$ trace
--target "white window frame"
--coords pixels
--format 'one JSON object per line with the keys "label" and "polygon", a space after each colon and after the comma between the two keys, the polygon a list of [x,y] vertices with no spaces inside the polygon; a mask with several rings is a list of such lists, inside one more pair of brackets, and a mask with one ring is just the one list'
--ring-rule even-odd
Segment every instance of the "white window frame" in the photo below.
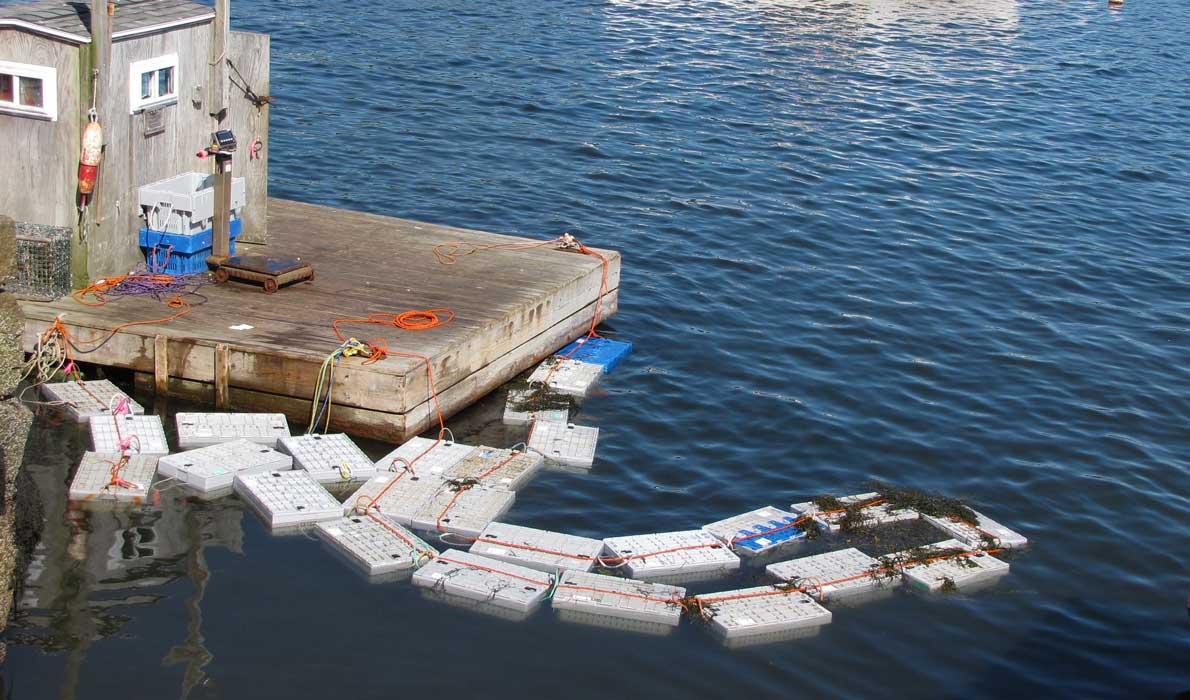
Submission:
{"label": "white window frame", "polygon": [[[129,80],[130,113],[134,114],[148,108],[169,104],[177,103],[180,81],[177,53],[139,61],[130,63]],[[165,96],[155,95],[149,98],[141,98],[141,78],[144,73],[157,71],[165,68],[173,68],[173,93]],[[157,80],[153,79],[153,86],[154,93],[157,88]]]}
{"label": "white window frame", "polygon": [[[52,67],[4,61],[0,61],[0,73],[13,76],[13,101],[0,101],[0,113],[57,121],[57,96],[56,69]],[[19,97],[19,81],[21,77],[42,80],[42,96],[43,104],[40,108],[21,105]]]}

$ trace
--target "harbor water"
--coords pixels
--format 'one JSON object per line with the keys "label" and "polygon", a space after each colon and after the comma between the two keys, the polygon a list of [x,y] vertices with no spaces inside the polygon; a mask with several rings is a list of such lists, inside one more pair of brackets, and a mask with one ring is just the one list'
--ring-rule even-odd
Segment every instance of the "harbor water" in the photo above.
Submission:
{"label": "harbor water", "polygon": [[[598,456],[590,474],[547,472],[518,494],[510,522],[598,537],[693,528],[756,507],[857,492],[874,478],[959,497],[1032,540],[997,587],[977,594],[899,595],[838,611],[818,637],[732,651],[691,623],[661,638],[558,622],[548,610],[517,624],[428,601],[409,584],[369,585],[306,536],[273,537],[235,497],[207,504],[172,497],[130,512],[67,511],[65,489],[87,439],[73,424],[40,418],[28,457],[46,517],[0,668],[6,698],[389,698],[393,697],[726,698],[1171,698],[1190,690],[1190,168],[1190,6],[1183,0],[1129,0],[1115,11],[1103,0],[534,1],[233,1],[233,27],[272,34],[270,192],[275,196],[542,239],[565,233],[624,254],[620,309],[608,329],[636,349],[583,405],[576,422],[601,428]],[[461,442],[511,445],[498,393],[449,421]]]}

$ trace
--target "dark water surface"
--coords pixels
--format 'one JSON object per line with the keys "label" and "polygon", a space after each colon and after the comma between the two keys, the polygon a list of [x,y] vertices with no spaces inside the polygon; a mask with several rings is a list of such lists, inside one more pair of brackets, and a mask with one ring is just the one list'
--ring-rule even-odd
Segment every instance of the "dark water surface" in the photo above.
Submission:
{"label": "dark water surface", "polygon": [[[1103,1],[887,0],[768,2],[353,2],[236,0],[236,25],[273,35],[272,194],[467,227],[550,238],[564,231],[625,253],[621,309],[612,326],[638,349],[583,408],[579,422],[602,428],[598,461],[589,476],[548,473],[519,494],[511,521],[596,537],[693,527],[746,509],[857,489],[873,476],[962,497],[1034,541],[993,591],[931,598],[907,594],[837,614],[817,638],[731,652],[692,624],[663,639],[558,623],[548,611],[514,624],[427,602],[409,585],[369,586],[304,537],[270,537],[235,498],[207,505],[174,502],[134,513],[64,514],[65,483],[86,442],[69,426],[41,425],[30,452],[48,512],[10,643],[3,681],[15,698],[584,697],[1159,697],[1190,691],[1190,469],[1190,165],[1190,6],[1183,0],[1132,1],[1115,13]],[[496,396],[453,420],[461,439],[505,440]]]}

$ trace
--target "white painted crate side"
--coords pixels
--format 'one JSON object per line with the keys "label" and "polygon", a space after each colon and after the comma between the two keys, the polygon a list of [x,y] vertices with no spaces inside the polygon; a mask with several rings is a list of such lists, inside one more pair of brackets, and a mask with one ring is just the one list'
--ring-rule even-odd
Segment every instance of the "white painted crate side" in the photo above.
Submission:
{"label": "white painted crate side", "polygon": [[271,528],[276,528],[313,523],[342,517],[342,505],[304,470],[236,475],[234,484],[235,491],[259,512]]}
{"label": "white painted crate side", "polygon": [[499,606],[489,601],[482,601],[447,593],[444,589],[428,588],[421,588],[420,591],[424,599],[468,612],[496,618],[507,621],[520,622],[529,618],[535,610],[518,610]]}
{"label": "white painted crate side", "polygon": [[83,386],[74,381],[41,385],[43,395],[48,401],[63,402],[66,410],[78,423],[85,423],[93,416],[109,415],[116,399],[121,398],[128,399],[130,411],[134,414],[144,414],[144,408],[108,380],[91,380],[82,382]]}
{"label": "white painted crate side", "polygon": [[978,526],[973,526],[965,522],[926,515],[922,516],[925,520],[955,539],[959,540],[972,547],[978,547],[982,545],[984,532],[993,538],[997,548],[1017,549],[1027,546],[1028,540],[1022,535],[975,511],[971,511],[976,515]]}
{"label": "white painted crate side", "polygon": [[412,571],[430,560],[437,551],[408,530],[394,523],[381,524],[369,516],[347,516],[339,519],[317,523],[317,534],[369,576],[378,576],[400,571]]}
{"label": "white painted crate side", "polygon": [[799,516],[770,506],[705,525],[703,529],[715,536],[739,554],[753,556],[766,553],[781,546],[804,539],[804,531],[794,525]]}
{"label": "white painted crate side", "polygon": [[[169,448],[160,418],[154,415],[122,414],[118,416],[95,416],[89,420],[92,439],[93,451],[103,453],[120,453],[119,436],[127,438],[134,436],[137,438],[130,453],[149,455],[169,455]],[[118,419],[120,427],[117,434],[116,422]],[[136,449],[136,442],[139,442],[139,450]]]}
{"label": "white painted crate side", "polygon": [[[983,552],[978,552],[968,556],[944,559],[929,563],[909,566],[904,571],[904,576],[909,585],[924,590],[935,592],[941,591],[947,579],[952,580],[958,590],[976,590],[993,584],[1009,572],[1009,564]],[[952,539],[926,546],[938,550],[959,549],[969,549],[965,544],[957,540]]]}
{"label": "white painted crate side", "polygon": [[509,392],[503,415],[503,423],[507,425],[527,425],[535,420],[541,420],[565,423],[569,420],[569,410],[564,408],[546,409],[535,411],[519,411],[514,408],[523,404],[533,396],[534,390],[514,390]]}
{"label": "white painted crate side", "polygon": [[[345,514],[350,514],[370,505],[384,514],[392,521],[407,527],[412,527],[414,517],[422,506],[445,484],[445,478],[440,476],[416,476],[407,472],[395,473],[377,474],[344,500],[343,509]],[[396,483],[388,487],[394,479]]]}
{"label": "white painted crate side", "polygon": [[593,465],[599,434],[599,428],[574,425],[570,423],[560,423],[540,421],[533,424],[529,438],[528,447],[544,456],[548,460],[569,466],[587,468]]}
{"label": "white painted crate side", "polygon": [[881,563],[853,547],[768,565],[765,569],[769,575],[780,580],[798,584],[820,601],[831,602],[876,593],[886,588],[896,587],[902,582],[900,577],[869,576]]}
{"label": "white painted crate side", "polygon": [[831,622],[833,614],[806,595],[797,591],[781,592],[774,586],[757,587],[696,596],[703,604],[713,630],[727,639],[779,633],[797,629],[820,627]]}
{"label": "white painted crate side", "polygon": [[[884,525],[896,522],[919,519],[920,515],[917,511],[910,509],[903,509],[893,510],[886,504],[880,504],[861,509],[866,524],[872,526]],[[841,513],[823,514],[821,509],[812,502],[803,502],[790,505],[790,510],[799,515],[813,515],[832,532],[838,532],[840,528],[838,521],[845,515]],[[878,493],[872,492],[842,497],[838,499],[842,504],[847,505],[875,500],[879,497]]]}
{"label": "white painted crate side", "polygon": [[376,473],[375,463],[345,434],[328,434],[326,435],[308,435],[285,437],[280,440],[280,449],[293,456],[295,467],[309,472],[319,483],[366,480]]}
{"label": "white painted crate side", "polygon": [[562,573],[552,599],[553,608],[560,611],[574,611],[607,618],[616,618],[648,623],[678,626],[683,609],[675,602],[685,596],[686,588],[577,571],[569,570]]}
{"label": "white painted crate side", "polygon": [[[448,469],[467,456],[477,448],[449,441],[438,442],[427,438],[415,437],[389,453],[375,463],[378,472],[393,470],[398,472],[411,462],[414,473],[421,475],[433,474],[438,475],[445,474]],[[398,458],[405,461],[394,463]]]}
{"label": "white painted crate side", "polygon": [[412,527],[428,531],[450,533],[468,537],[477,537],[489,524],[503,516],[511,507],[515,499],[515,492],[482,486],[475,486],[460,492],[453,491],[448,484],[444,484],[431,495],[418,509],[412,520]]}
{"label": "white painted crate side", "polygon": [[[544,459],[537,452],[526,452],[514,454],[512,450],[485,447],[481,446],[475,449],[471,454],[448,469],[445,474],[450,478],[478,478],[482,475],[489,474],[482,480],[485,485],[511,490],[515,490],[525,485],[543,468]],[[494,471],[490,471],[499,465],[503,465]]]}
{"label": "white painted crate side", "polygon": [[413,585],[421,587],[441,590],[448,594],[481,601],[487,601],[494,605],[523,612],[530,612],[536,609],[547,596],[552,584],[552,578],[542,572],[463,551],[451,549],[425,565],[413,575]]}
{"label": "white painted crate side", "polygon": [[217,413],[183,412],[175,415],[179,449],[193,449],[243,439],[275,448],[279,440],[291,434],[285,414],[278,413]]}
{"label": "white painted crate side", "polygon": [[714,536],[702,530],[683,531],[605,538],[604,544],[612,559],[625,558],[624,570],[633,578],[645,580],[689,576],[693,574],[724,573],[740,569],[740,558]]}
{"label": "white painted crate side", "polygon": [[518,564],[543,571],[552,572],[563,569],[590,571],[603,548],[603,543],[599,540],[503,523],[495,522],[486,527],[469,549],[473,553]]}
{"label": "white painted crate side", "polygon": [[120,454],[105,454],[93,452],[85,452],[69,488],[69,499],[74,500],[90,501],[95,500],[110,500],[120,502],[139,503],[145,500],[157,470],[158,457],[145,455],[132,455],[120,470],[119,475],[122,480],[135,485],[131,486],[111,485],[111,472],[113,464],[119,464]]}
{"label": "white painted crate side", "polygon": [[[552,390],[562,394],[579,397],[584,397],[603,375],[603,366],[566,359],[549,358],[536,368],[527,380],[530,384],[546,382],[546,376],[550,377],[547,384]],[[559,366],[553,370],[555,364]]]}
{"label": "white painted crate side", "polygon": [[171,476],[202,494],[231,487],[236,475],[289,470],[293,464],[290,457],[264,445],[241,439],[200,448],[162,457],[159,463],[159,473],[163,476]]}

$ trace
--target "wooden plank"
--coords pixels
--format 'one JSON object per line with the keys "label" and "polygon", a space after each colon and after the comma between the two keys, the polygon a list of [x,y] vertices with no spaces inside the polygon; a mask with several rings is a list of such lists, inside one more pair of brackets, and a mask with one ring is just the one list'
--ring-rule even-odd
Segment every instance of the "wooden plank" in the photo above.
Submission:
{"label": "wooden plank", "polygon": [[[269,35],[238,31],[232,31],[229,35],[228,55],[233,65],[230,77],[234,81],[229,99],[232,105],[224,125],[234,131],[241,143],[240,151],[233,162],[233,176],[245,178],[246,205],[241,213],[242,229],[239,241],[243,243],[268,243],[268,165],[270,104],[254,105],[236,84],[242,84],[261,97],[270,95],[270,61],[271,41]],[[254,153],[251,145],[258,140],[261,147]]]}
{"label": "wooden plank", "polygon": [[154,385],[155,393],[159,396],[165,396],[167,393],[167,386],[169,375],[168,350],[168,337],[161,335],[157,335],[154,339]]}
{"label": "wooden plank", "polygon": [[215,17],[211,25],[209,63],[208,98],[208,111],[219,123],[223,120],[229,107],[229,92],[227,60],[229,44],[228,38],[230,14],[230,0],[214,0]]}

